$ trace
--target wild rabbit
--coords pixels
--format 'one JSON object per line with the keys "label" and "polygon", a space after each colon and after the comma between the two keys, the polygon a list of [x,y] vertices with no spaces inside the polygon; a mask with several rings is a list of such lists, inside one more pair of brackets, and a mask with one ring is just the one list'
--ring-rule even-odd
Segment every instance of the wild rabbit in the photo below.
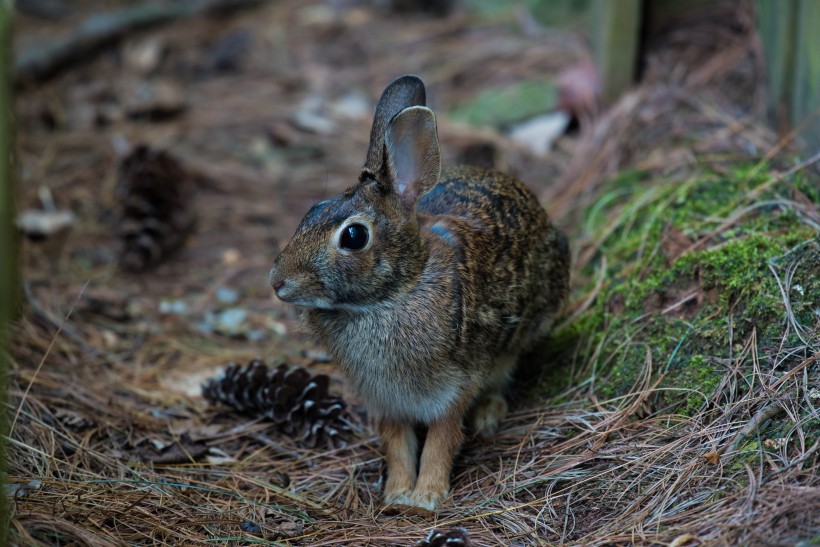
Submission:
{"label": "wild rabbit", "polygon": [[[436,509],[448,493],[452,462],[464,439],[462,427],[466,414],[473,430],[485,438],[493,435],[508,408],[503,393],[519,356],[547,336],[568,292],[570,258],[566,237],[553,226],[531,191],[510,175],[465,166],[440,173],[440,156],[435,117],[425,105],[425,89],[421,79],[407,74],[387,86],[376,108],[367,158],[357,184],[335,198],[315,204],[300,223],[291,241],[275,260],[269,280],[280,300],[303,307],[306,325],[338,361],[353,390],[359,394],[376,422],[388,468],[384,499],[387,505]],[[415,425],[428,427],[419,463]]]}

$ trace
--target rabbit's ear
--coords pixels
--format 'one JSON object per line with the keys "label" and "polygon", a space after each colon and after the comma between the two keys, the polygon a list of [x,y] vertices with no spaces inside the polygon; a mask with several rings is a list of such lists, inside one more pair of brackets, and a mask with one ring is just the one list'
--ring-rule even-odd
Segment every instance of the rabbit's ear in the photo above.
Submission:
{"label": "rabbit's ear", "polygon": [[388,85],[384,91],[378,103],[375,111],[366,161],[364,167],[364,171],[369,171],[372,176],[382,171],[384,159],[383,154],[385,133],[390,122],[396,115],[406,108],[413,106],[424,106],[426,99],[425,87],[421,79],[413,75],[406,75],[398,78]]}
{"label": "rabbit's ear", "polygon": [[385,150],[386,168],[393,189],[408,207],[413,207],[418,197],[425,193],[437,183],[440,172],[441,159],[434,114],[431,110],[423,106],[414,106],[403,110],[389,123],[385,136]]}

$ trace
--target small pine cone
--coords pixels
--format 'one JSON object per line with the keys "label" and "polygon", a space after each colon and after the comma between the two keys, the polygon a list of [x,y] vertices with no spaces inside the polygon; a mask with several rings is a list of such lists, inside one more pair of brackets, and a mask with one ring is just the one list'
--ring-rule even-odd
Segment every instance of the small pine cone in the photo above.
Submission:
{"label": "small pine cone", "polygon": [[465,528],[454,528],[444,531],[436,528],[431,531],[426,538],[416,542],[414,547],[470,547],[469,534]]}
{"label": "small pine cone", "polygon": [[181,246],[194,227],[193,192],[192,178],[172,155],[166,152],[154,150],[144,145],[134,149],[120,164],[117,194],[122,210],[118,233],[121,243],[120,261],[123,267],[132,271],[141,271],[156,265]]}
{"label": "small pine cone", "polygon": [[208,400],[215,403],[219,402],[232,407],[242,413],[253,416],[263,416],[276,424],[281,432],[295,439],[302,445],[315,447],[322,443],[335,447],[344,446],[344,433],[350,431],[342,416],[346,406],[343,399],[328,394],[329,378],[322,374],[313,376],[302,367],[289,367],[283,363],[272,369],[257,359],[244,366],[230,364],[219,377],[207,380],[202,389],[203,396]]}

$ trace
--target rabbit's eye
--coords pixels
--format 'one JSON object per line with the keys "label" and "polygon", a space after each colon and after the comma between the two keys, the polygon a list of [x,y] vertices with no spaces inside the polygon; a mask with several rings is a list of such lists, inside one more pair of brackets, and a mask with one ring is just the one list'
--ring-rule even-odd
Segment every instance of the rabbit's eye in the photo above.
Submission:
{"label": "rabbit's eye", "polygon": [[368,242],[368,230],[363,224],[352,224],[344,228],[340,236],[339,245],[342,249],[349,250],[359,250],[366,246]]}

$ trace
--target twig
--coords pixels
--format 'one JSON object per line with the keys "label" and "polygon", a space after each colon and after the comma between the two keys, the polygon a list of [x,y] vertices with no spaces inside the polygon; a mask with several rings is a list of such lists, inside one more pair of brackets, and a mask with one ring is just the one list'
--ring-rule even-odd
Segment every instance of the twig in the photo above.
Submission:
{"label": "twig", "polygon": [[736,435],[734,440],[727,453],[735,452],[743,441],[752,433],[756,430],[766,421],[783,412],[781,404],[782,397],[761,408],[741,430]]}
{"label": "twig", "polygon": [[117,41],[130,32],[170,22],[187,17],[213,11],[233,11],[249,8],[260,4],[265,0],[187,0],[178,2],[160,3],[151,2],[123,8],[119,10],[93,15],[84,20],[69,36],[34,45],[20,53],[14,61],[16,84],[32,81],[44,80],[71,66],[83,61],[88,61],[101,53],[104,49]]}
{"label": "twig", "polygon": [[777,175],[777,180],[782,180],[792,175],[797,172],[806,168],[815,163],[820,162],[820,151],[814,155],[795,166],[783,173]]}
{"label": "twig", "polygon": [[764,484],[776,475],[799,465],[808,460],[820,447],[820,441],[816,441],[812,447],[801,457],[795,460],[783,467],[772,471],[762,478],[761,484]]}

